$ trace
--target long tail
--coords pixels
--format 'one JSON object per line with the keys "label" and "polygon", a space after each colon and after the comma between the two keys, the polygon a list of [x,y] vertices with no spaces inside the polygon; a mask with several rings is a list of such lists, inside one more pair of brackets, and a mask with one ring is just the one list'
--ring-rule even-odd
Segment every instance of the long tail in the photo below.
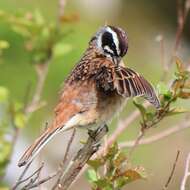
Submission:
{"label": "long tail", "polygon": [[36,139],[34,143],[28,148],[20,159],[18,163],[18,166],[21,167],[28,163],[30,163],[28,162],[34,159],[34,158],[47,143],[48,142],[58,133],[62,131],[62,132],[71,129],[66,127],[67,128],[62,127],[64,128],[59,129],[61,128],[53,128],[55,129],[48,128],[40,137]]}

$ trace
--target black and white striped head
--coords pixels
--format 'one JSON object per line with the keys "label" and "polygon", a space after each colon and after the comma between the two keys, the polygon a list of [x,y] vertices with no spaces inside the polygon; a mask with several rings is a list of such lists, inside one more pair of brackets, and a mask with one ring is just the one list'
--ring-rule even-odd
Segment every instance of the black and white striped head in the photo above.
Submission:
{"label": "black and white striped head", "polygon": [[94,38],[92,38],[92,40],[96,40],[96,46],[101,53],[106,56],[115,59],[121,59],[127,53],[128,45],[128,40],[127,35],[125,32],[125,31],[118,27],[110,26],[104,26],[97,32]]}

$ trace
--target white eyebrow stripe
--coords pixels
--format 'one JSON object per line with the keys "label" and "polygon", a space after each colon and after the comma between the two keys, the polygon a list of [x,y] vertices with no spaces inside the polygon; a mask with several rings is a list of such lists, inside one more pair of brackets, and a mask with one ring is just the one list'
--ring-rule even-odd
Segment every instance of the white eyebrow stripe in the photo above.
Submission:
{"label": "white eyebrow stripe", "polygon": [[110,33],[112,34],[114,43],[116,46],[116,48],[118,55],[120,54],[119,43],[118,37],[116,33],[117,32],[115,32],[109,27],[107,27],[106,30]]}
{"label": "white eyebrow stripe", "polygon": [[109,46],[106,46],[103,48],[112,54],[114,53],[110,48]]}

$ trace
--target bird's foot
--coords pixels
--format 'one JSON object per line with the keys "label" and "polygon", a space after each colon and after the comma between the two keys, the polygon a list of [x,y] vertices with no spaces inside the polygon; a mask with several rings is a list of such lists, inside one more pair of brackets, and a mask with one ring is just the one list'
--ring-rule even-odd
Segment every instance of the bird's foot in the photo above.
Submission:
{"label": "bird's foot", "polygon": [[96,142],[96,143],[92,145],[92,148],[94,152],[97,152],[99,148],[101,145],[101,143],[100,142]]}
{"label": "bird's foot", "polygon": [[88,134],[95,142],[96,140],[96,136],[100,133],[101,133],[102,130],[105,130],[106,132],[106,134],[109,130],[107,124],[103,125],[95,130],[88,129]]}

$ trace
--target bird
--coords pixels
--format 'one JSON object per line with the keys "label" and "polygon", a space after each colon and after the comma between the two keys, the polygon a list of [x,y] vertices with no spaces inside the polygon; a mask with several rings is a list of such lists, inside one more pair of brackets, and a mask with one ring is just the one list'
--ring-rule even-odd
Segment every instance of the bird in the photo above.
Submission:
{"label": "bird", "polygon": [[98,31],[91,37],[86,50],[79,61],[64,82],[64,87],[60,94],[59,102],[55,108],[55,115],[51,124],[34,142],[24,153],[18,163],[19,167],[23,166],[32,161],[44,146],[57,134],[61,132],[76,128],[95,129],[99,126],[106,125],[125,104],[127,99],[138,96],[142,96],[152,104],[156,109],[160,109],[160,101],[152,85],[141,75],[130,68],[126,67],[123,62],[123,58],[127,54],[128,48],[128,36],[126,32],[118,26],[106,25],[98,29]]}

